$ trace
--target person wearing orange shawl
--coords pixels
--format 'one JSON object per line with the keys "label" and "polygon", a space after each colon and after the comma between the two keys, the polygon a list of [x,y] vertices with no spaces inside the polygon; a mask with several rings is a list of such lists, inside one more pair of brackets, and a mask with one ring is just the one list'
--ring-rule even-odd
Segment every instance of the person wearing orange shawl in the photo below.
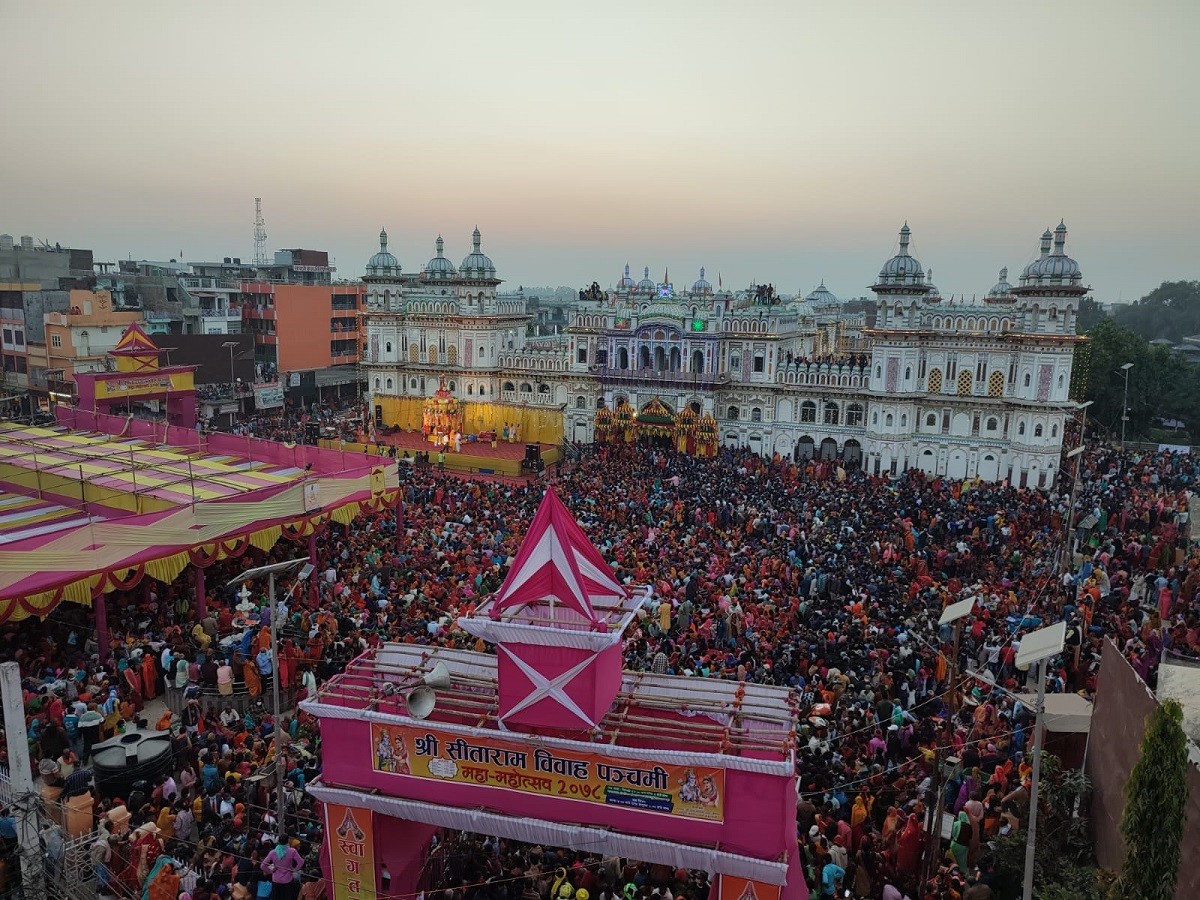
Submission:
{"label": "person wearing orange shawl", "polygon": [[243,678],[246,684],[249,696],[256,697],[262,694],[263,688],[262,681],[256,665],[253,658],[243,660],[242,665]]}
{"label": "person wearing orange shawl", "polygon": [[158,673],[154,655],[150,653],[144,653],[141,666],[144,698],[147,702],[156,698],[157,694],[156,689],[156,685]]}
{"label": "person wearing orange shawl", "polygon": [[164,864],[148,885],[147,894],[147,900],[177,900],[180,890],[180,876],[176,873],[174,865],[169,862]]}

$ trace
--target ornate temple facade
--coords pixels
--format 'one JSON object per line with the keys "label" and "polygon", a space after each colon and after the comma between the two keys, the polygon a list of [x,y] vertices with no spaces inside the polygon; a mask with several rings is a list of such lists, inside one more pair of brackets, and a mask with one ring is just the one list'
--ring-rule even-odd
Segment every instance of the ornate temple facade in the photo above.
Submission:
{"label": "ornate temple facade", "polygon": [[656,283],[645,268],[639,281],[627,265],[615,288],[580,300],[565,335],[541,341],[527,337],[524,300],[499,294],[495,266],[481,251],[478,229],[473,236],[473,250],[457,268],[444,255],[440,237],[436,254],[419,273],[406,276],[386,246],[386,233],[368,268],[366,387],[377,421],[397,425],[397,398],[427,398],[445,374],[448,389],[465,404],[493,404],[504,418],[539,411],[542,433],[522,435],[531,440],[635,440],[638,436],[667,437],[681,449],[703,452],[707,440],[796,459],[837,458],[882,475],[916,467],[928,473],[1047,487],[1057,470],[1066,420],[1076,407],[1068,398],[1078,305],[1087,292],[1078,265],[1066,253],[1066,226],[1044,233],[1039,253],[1012,286],[1005,270],[983,299],[944,298],[910,250],[911,230],[902,227],[895,255],[884,263],[873,286],[875,313],[871,328],[862,312],[851,313],[823,283],[803,297],[783,298],[764,285],[734,292],[708,282],[703,268],[692,285],[677,290],[666,274]]}

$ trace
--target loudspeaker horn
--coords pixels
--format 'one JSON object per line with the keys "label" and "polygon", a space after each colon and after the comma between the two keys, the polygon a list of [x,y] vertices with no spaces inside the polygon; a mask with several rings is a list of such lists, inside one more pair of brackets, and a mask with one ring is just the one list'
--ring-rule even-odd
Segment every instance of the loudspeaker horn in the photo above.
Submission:
{"label": "loudspeaker horn", "polygon": [[423,681],[426,686],[436,689],[445,689],[451,687],[451,678],[447,666],[442,662],[438,662],[432,670],[424,676]]}
{"label": "loudspeaker horn", "polygon": [[407,707],[410,717],[420,720],[427,718],[432,712],[436,705],[436,693],[432,688],[422,685],[411,691],[407,697]]}

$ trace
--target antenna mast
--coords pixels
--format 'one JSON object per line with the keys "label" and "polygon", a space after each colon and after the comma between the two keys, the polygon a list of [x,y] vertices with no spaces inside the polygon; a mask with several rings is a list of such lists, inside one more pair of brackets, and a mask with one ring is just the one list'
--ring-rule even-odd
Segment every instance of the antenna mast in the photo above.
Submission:
{"label": "antenna mast", "polygon": [[266,253],[266,245],[267,235],[261,207],[261,198],[255,197],[254,243],[254,265],[259,266],[264,266],[268,264]]}

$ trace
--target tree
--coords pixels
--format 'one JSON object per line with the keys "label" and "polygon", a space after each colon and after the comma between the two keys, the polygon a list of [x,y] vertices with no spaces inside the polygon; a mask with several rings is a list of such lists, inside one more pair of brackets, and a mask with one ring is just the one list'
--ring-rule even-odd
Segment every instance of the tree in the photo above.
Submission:
{"label": "tree", "polygon": [[[1090,781],[1082,771],[1063,767],[1058,757],[1043,751],[1039,799],[1039,825],[1035,859],[1034,900],[1101,900],[1103,892],[1093,860],[1089,823],[1082,811],[1088,808],[1091,787]],[[1022,829],[996,839],[990,855],[995,874],[993,889],[1002,900],[1021,897],[1025,861],[1026,831]]]}
{"label": "tree", "polygon": [[[1113,315],[1118,324],[1128,328],[1147,340],[1166,338],[1176,342],[1184,336],[1200,333],[1200,281],[1165,282],[1135,303],[1116,307]],[[1082,304],[1080,312],[1082,318]]]}
{"label": "tree", "polygon": [[1076,334],[1086,334],[1097,324],[1108,317],[1094,297],[1088,296],[1081,299],[1076,322]]}
{"label": "tree", "polygon": [[1141,747],[1141,756],[1125,786],[1126,802],[1121,823],[1126,849],[1123,870],[1111,893],[1112,900],[1173,900],[1181,857],[1180,845],[1185,821],[1185,807],[1188,797],[1187,774],[1187,739],[1182,728],[1182,709],[1176,700],[1165,700],[1151,713]]}
{"label": "tree", "polygon": [[1130,440],[1137,440],[1149,434],[1158,418],[1183,420],[1195,439],[1200,439],[1200,368],[1166,347],[1149,345],[1142,337],[1111,319],[1101,319],[1087,334],[1088,342],[1077,347],[1072,382],[1073,398],[1095,401],[1087,418],[1115,434],[1121,431],[1122,405],[1125,399],[1125,374],[1120,367],[1126,363],[1133,363],[1128,380],[1128,412],[1127,435]]}

